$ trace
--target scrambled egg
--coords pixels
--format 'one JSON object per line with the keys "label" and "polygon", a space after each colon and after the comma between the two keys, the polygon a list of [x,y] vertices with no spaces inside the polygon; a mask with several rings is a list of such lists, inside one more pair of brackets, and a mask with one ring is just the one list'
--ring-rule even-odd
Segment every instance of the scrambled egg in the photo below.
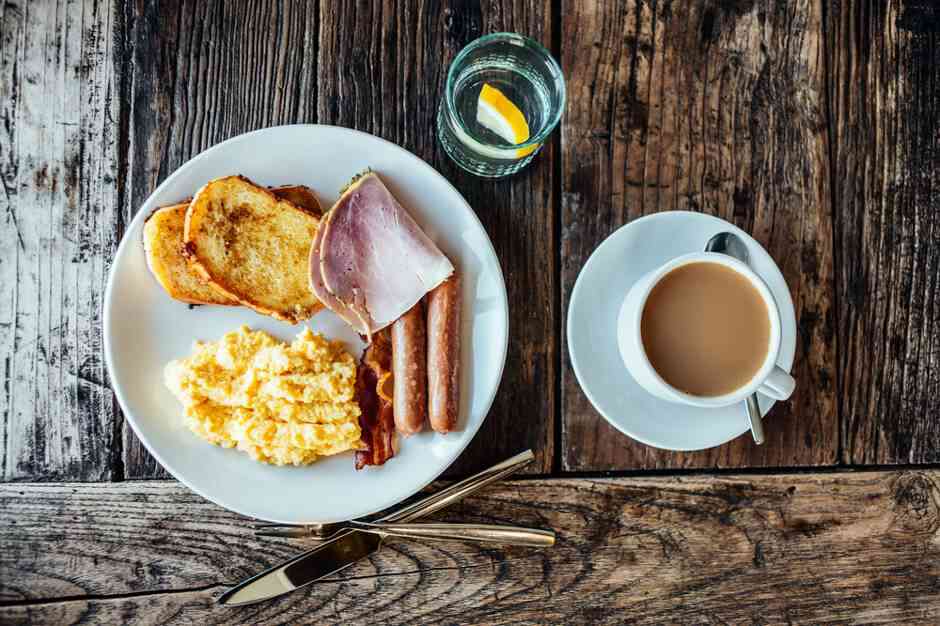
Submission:
{"label": "scrambled egg", "polygon": [[353,356],[344,350],[340,342],[331,342],[305,328],[289,346],[262,331],[252,331],[243,325],[239,330],[227,333],[218,342],[196,343],[191,357],[170,362],[165,369],[165,384],[184,405],[186,425],[196,434],[210,443],[244,451],[256,460],[277,465],[304,465],[326,456],[362,447],[359,421],[360,409],[354,398],[357,365]]}

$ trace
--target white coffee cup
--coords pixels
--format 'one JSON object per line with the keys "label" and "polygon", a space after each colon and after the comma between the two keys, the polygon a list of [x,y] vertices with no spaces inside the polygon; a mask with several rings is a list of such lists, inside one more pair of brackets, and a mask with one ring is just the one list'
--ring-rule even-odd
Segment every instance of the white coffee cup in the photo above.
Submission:
{"label": "white coffee cup", "polygon": [[[776,364],[781,344],[781,326],[779,310],[771,292],[763,280],[745,264],[732,257],[718,253],[702,252],[680,256],[641,277],[629,290],[620,309],[617,332],[619,350],[625,366],[636,381],[650,393],[665,400],[705,408],[726,406],[741,402],[756,391],[778,400],[786,400],[794,391],[796,380]],[[642,314],[651,291],[670,272],[683,265],[702,262],[715,263],[730,268],[749,281],[763,299],[768,313],[770,328],[769,346],[764,361],[755,375],[745,384],[731,392],[720,396],[696,396],[680,391],[662,379],[650,362],[642,342],[641,325]]]}

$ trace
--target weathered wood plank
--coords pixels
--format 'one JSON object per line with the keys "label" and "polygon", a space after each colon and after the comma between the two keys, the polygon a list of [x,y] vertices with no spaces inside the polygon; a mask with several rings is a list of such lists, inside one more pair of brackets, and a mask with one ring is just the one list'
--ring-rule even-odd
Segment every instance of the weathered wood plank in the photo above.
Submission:
{"label": "weathered wood plank", "polygon": [[71,622],[217,623],[282,621],[320,623],[561,623],[570,624],[643,623],[930,623],[940,610],[940,471],[708,477],[516,481],[495,486],[446,514],[445,519],[519,523],[552,527],[559,533],[559,544],[550,550],[480,548],[459,544],[394,543],[342,575],[342,582],[326,583],[261,606],[223,611],[212,603],[226,585],[298,552],[302,544],[285,540],[259,541],[252,536],[246,520],[206,502],[175,483],[162,481],[59,485],[25,484],[0,487],[0,621]]}
{"label": "weathered wood plank", "polygon": [[480,35],[500,31],[520,32],[550,45],[551,29],[549,10],[544,2],[529,0],[506,2],[389,2],[366,3],[349,0],[322,1],[320,12],[320,55],[318,67],[319,121],[363,130],[384,137],[419,155],[445,175],[473,206],[492,239],[505,274],[510,304],[510,350],[499,394],[480,433],[451,471],[456,474],[479,470],[516,452],[521,447],[532,447],[538,456],[530,471],[551,472],[554,440],[556,365],[556,241],[553,232],[552,147],[548,145],[524,173],[508,179],[492,183],[465,173],[449,160],[436,138],[435,118],[451,60],[462,47]]}
{"label": "weathered wood plank", "polygon": [[717,449],[691,454],[669,453],[642,446],[620,435],[600,418],[581,391],[563,349],[563,464],[565,469],[826,465],[838,461],[838,421],[835,400],[832,226],[830,208],[821,4],[814,1],[677,2],[650,1],[571,3],[562,22],[563,66],[569,81],[569,109],[562,133],[562,287],[565,306],[579,271],[594,248],[620,225],[647,213],[676,209],[703,211],[728,219],[754,235],[778,262],[788,282],[797,310],[799,340],[795,368],[799,389],[791,401],[778,404],[767,421],[767,444],[758,448],[746,436]]}
{"label": "weathered wood plank", "polygon": [[[134,212],[160,182],[191,157],[226,138],[259,128],[290,123],[316,122],[316,99],[317,15],[314,3],[298,2],[262,3],[136,1],[126,5],[127,47],[133,70],[129,90],[129,150],[127,179],[129,211]],[[123,458],[125,475],[130,478],[167,477],[166,472],[153,460],[125,422],[123,429]]]}
{"label": "weathered wood plank", "polygon": [[827,24],[834,145],[833,150],[837,256],[840,260],[836,286],[840,296],[838,327],[841,411],[844,422],[842,441],[846,463],[916,463],[940,461],[940,425],[935,418],[940,408],[940,300],[937,295],[940,272],[940,233],[938,187],[940,164],[940,10],[934,2],[893,0],[877,3],[846,1],[831,4]]}
{"label": "weathered wood plank", "polygon": [[3,218],[0,230],[0,350],[3,354],[2,427],[0,437],[0,480],[103,480],[111,477],[111,445],[114,437],[115,405],[108,383],[101,350],[101,305],[110,259],[118,241],[119,205],[116,182],[119,157],[118,99],[120,63],[111,35],[118,19],[112,3],[90,0],[74,2],[4,2],[0,8],[0,178],[3,186]]}

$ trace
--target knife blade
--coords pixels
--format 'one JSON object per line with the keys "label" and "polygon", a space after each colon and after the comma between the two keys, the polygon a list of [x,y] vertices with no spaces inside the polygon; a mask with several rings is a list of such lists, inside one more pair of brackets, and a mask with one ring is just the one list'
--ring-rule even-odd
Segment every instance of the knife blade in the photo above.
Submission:
{"label": "knife blade", "polygon": [[339,572],[375,552],[381,547],[382,540],[380,536],[357,530],[351,530],[291,560],[262,572],[227,591],[216,600],[219,604],[230,606],[241,606],[258,602],[284,594],[333,574]]}
{"label": "knife blade", "polygon": [[[375,552],[382,546],[382,538],[371,533],[350,529],[339,536],[274,567],[268,569],[242,582],[224,593],[217,599],[217,603],[227,606],[241,606],[268,600],[308,585],[340,571]],[[380,521],[410,521],[432,513],[456,502],[474,492],[517,471],[534,460],[534,455],[530,449],[464,480],[380,519]]]}

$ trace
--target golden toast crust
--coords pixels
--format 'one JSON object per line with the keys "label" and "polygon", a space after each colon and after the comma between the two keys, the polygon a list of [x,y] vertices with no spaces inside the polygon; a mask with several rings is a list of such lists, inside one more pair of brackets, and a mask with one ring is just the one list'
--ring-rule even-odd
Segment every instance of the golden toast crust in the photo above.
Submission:
{"label": "golden toast crust", "polygon": [[293,323],[309,318],[322,307],[310,290],[307,279],[307,256],[320,222],[318,218],[242,176],[230,176],[211,181],[198,191],[187,209],[184,227],[183,252],[193,270],[220,292],[261,313]]}
{"label": "golden toast crust", "polygon": [[[169,295],[176,300],[192,304],[238,305],[238,301],[226,295],[210,284],[200,275],[196,273],[183,253],[183,238],[186,213],[191,197],[178,204],[162,207],[154,211],[145,221],[143,239],[147,264],[154,277]],[[322,214],[322,208],[314,192],[304,185],[288,185],[270,188],[272,192],[280,198],[291,202],[301,209],[319,218]]]}
{"label": "golden toast crust", "polygon": [[151,272],[156,280],[173,299],[192,304],[239,305],[238,301],[219,292],[205,281],[191,269],[182,252],[185,215],[189,203],[163,207],[154,212],[145,222],[143,235],[146,261]]}

